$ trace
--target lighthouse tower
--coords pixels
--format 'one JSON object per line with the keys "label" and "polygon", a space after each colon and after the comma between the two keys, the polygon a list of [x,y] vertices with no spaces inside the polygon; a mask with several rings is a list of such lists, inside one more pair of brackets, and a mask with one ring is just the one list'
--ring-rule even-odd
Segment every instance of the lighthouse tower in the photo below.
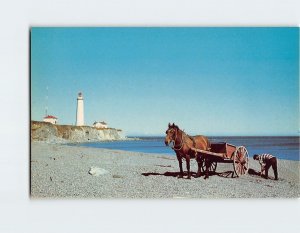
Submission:
{"label": "lighthouse tower", "polygon": [[84,124],[84,109],[83,96],[81,92],[78,94],[77,101],[77,105],[76,122],[76,126],[83,126]]}

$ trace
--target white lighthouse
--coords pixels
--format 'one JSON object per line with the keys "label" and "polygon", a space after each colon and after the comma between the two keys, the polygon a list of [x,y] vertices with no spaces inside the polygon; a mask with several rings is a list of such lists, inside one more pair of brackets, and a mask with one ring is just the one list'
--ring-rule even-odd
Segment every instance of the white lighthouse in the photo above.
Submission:
{"label": "white lighthouse", "polygon": [[83,126],[84,124],[84,109],[83,96],[81,92],[78,94],[77,101],[77,105],[76,122],[76,126]]}

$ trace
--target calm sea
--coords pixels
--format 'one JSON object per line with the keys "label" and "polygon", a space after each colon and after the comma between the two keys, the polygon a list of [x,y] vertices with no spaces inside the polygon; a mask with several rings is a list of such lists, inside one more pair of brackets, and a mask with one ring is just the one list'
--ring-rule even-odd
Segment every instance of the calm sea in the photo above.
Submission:
{"label": "calm sea", "polygon": [[[257,153],[267,153],[275,155],[277,158],[291,160],[299,160],[299,136],[290,137],[208,137],[213,142],[226,142],[238,146],[242,145],[246,147],[248,151],[250,157]],[[83,146],[111,149],[139,152],[152,153],[166,154],[175,155],[174,151],[170,147],[166,147],[164,143],[164,137],[138,137],[142,140],[121,141],[107,142],[100,142],[82,143],[78,145]]]}

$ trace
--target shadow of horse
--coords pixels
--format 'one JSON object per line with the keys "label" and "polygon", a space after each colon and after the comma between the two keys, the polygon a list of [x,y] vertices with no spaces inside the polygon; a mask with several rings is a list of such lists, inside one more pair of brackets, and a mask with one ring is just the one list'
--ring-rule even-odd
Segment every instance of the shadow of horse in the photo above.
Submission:
{"label": "shadow of horse", "polygon": [[[147,176],[158,176],[175,177],[179,177],[180,173],[181,172],[166,172],[162,173],[150,172],[146,172],[148,173],[143,173],[140,175]],[[209,176],[217,176],[225,178],[235,178],[237,177],[233,171],[229,171],[219,172],[209,171]],[[195,178],[196,174],[196,172],[191,172],[191,176]],[[184,172],[183,175],[186,176],[187,176],[187,172]],[[199,178],[204,177],[204,175],[203,173],[201,177],[196,177]],[[258,175],[260,174],[258,173],[257,173]]]}
{"label": "shadow of horse", "polygon": [[[147,173],[142,173],[143,176],[158,176],[175,177],[179,177],[180,173],[181,172],[169,172],[159,173],[153,172],[149,172]],[[224,172],[216,173],[218,172],[209,171],[209,176],[212,176],[217,175],[223,177],[227,177],[230,175],[225,175],[230,172]],[[197,173],[195,172],[191,172],[191,176],[195,178]],[[187,172],[184,172],[183,175],[186,176],[187,176]],[[204,174],[201,176],[204,177]],[[196,177],[198,178],[200,178],[200,177]]]}
{"label": "shadow of horse", "polygon": [[[161,176],[174,177],[178,177],[180,174],[180,172],[169,172],[161,173],[150,172],[146,173],[142,173],[143,176]],[[191,172],[191,176],[195,177],[196,175],[196,173],[195,172]],[[186,176],[187,176],[187,172],[184,172],[183,175]]]}

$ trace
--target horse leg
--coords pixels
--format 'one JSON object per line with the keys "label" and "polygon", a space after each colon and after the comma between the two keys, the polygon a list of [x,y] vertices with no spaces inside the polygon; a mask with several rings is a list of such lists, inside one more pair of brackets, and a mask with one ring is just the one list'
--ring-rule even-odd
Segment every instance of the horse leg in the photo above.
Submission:
{"label": "horse leg", "polygon": [[209,177],[209,168],[211,164],[210,160],[206,158],[205,161],[205,167],[206,167],[205,171],[205,175],[204,179],[210,178]]}
{"label": "horse leg", "polygon": [[182,157],[181,156],[177,154],[177,158],[179,163],[180,173],[181,174],[177,177],[179,178],[183,178],[183,174],[182,161]]}
{"label": "horse leg", "polygon": [[201,155],[196,154],[196,158],[198,166],[198,170],[196,175],[195,178],[201,177],[201,168],[203,164],[203,160],[201,159]]}
{"label": "horse leg", "polygon": [[186,155],[186,160],[187,174],[187,176],[188,174],[187,179],[191,179],[190,166],[190,156],[188,155]]}

